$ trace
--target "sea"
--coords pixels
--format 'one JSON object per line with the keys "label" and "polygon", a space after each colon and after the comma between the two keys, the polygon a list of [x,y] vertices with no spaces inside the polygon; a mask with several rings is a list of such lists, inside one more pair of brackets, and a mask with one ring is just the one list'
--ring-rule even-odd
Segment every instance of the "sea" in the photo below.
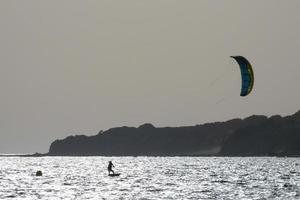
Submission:
{"label": "sea", "polygon": [[[135,200],[174,199],[178,200],[185,199],[282,199],[300,199],[300,158],[254,157],[0,157],[0,199],[26,199],[30,200],[39,199],[46,199],[81,200],[90,199],[101,200],[124,199]],[[117,177],[108,177],[107,165],[110,160],[115,165],[114,171],[122,174]],[[36,177],[36,172],[40,170],[44,175]]]}

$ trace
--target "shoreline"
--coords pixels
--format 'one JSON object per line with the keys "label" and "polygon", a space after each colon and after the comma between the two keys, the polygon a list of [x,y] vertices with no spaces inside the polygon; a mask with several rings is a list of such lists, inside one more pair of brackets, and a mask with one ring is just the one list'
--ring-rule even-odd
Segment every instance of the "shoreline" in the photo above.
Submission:
{"label": "shoreline", "polygon": [[299,158],[300,156],[300,155],[287,155],[289,156],[281,155],[283,156],[275,155],[249,155],[245,156],[241,155],[227,155],[229,156],[223,155],[121,155],[123,156],[117,155],[55,155],[41,154],[37,155],[33,154],[32,155],[28,154],[8,154],[10,155],[3,154],[1,155],[0,153],[0,157],[171,157],[214,157],[218,158],[219,157],[228,158],[243,157],[247,158],[256,157],[263,157],[274,158],[272,157],[281,158]]}

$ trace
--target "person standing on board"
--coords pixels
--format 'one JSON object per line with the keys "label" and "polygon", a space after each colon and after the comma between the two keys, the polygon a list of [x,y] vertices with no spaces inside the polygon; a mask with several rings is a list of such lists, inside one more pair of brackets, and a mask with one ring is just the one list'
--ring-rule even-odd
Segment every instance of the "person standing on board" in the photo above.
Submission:
{"label": "person standing on board", "polygon": [[114,175],[115,174],[113,170],[112,171],[112,167],[114,167],[113,163],[111,162],[113,161],[109,161],[108,168],[108,173],[109,175],[111,171]]}

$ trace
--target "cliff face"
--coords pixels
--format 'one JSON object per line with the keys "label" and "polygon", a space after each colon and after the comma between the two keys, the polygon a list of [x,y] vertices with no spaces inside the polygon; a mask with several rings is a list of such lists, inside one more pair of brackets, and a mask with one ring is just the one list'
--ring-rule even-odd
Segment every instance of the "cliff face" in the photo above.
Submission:
{"label": "cliff face", "polygon": [[238,155],[242,156],[273,155],[300,155],[300,112],[287,117],[274,116],[270,118],[263,116],[253,116],[243,120],[239,119],[235,119],[225,122],[219,122],[186,127],[174,127],[156,128],[150,124],[145,124],[137,128],[131,127],[127,127],[113,128],[90,137],[84,136],[71,136],[64,139],[54,141],[51,145],[48,155],[92,155],[115,156],[169,156],[192,155],[223,155],[234,156]]}
{"label": "cliff face", "polygon": [[300,155],[300,111],[292,116],[285,117],[275,116],[269,118],[263,119],[256,123],[246,123],[246,127],[242,127],[232,134],[224,144],[220,153],[222,155],[235,156],[239,155],[244,156],[250,156],[254,155],[259,156],[289,156]]}

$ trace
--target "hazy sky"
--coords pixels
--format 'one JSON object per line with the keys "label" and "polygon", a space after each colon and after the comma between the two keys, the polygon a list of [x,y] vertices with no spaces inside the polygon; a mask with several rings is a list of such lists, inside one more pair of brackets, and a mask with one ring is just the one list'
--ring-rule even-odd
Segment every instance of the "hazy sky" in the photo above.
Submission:
{"label": "hazy sky", "polygon": [[[300,49],[300,0],[238,0],[232,1],[202,0],[178,1],[172,0],[128,1],[87,1],[72,0],[26,1],[0,0],[0,89],[1,93],[0,108],[0,153],[24,153],[47,152],[52,141],[76,134],[92,135],[102,130],[117,126],[138,126],[146,122],[152,123],[156,126],[175,126],[192,125],[235,118],[243,118],[253,114],[262,114],[270,116],[274,114],[289,115],[300,109],[300,67],[299,63]],[[244,55],[252,63],[255,75],[255,85],[252,94],[244,98],[239,96],[241,80],[238,66],[230,55]]]}

